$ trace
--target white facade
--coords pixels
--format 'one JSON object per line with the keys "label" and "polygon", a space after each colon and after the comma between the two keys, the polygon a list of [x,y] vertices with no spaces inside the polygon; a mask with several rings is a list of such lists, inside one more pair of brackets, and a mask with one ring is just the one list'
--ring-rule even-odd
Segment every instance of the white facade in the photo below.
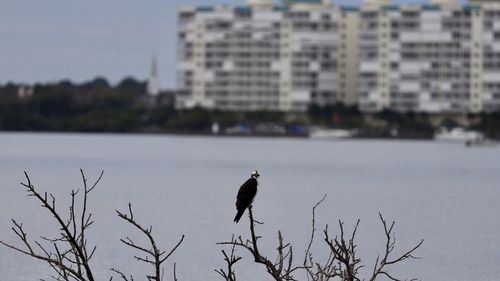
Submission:
{"label": "white facade", "polygon": [[[330,104],[341,101],[338,92],[338,68],[339,40],[338,31],[340,12],[326,1],[307,1],[289,0],[282,6],[269,5],[273,1],[255,0],[248,0],[248,6],[236,7],[225,6],[207,7],[182,7],[178,13],[178,62],[177,66],[178,86],[186,92],[177,97],[176,106],[180,108],[187,108],[198,105],[225,110],[262,110],[305,111],[311,103]],[[342,96],[344,100],[349,95],[344,91]],[[349,90],[357,91],[352,84]]]}
{"label": "white facade", "polygon": [[480,65],[479,66],[471,79],[473,82],[474,98],[480,106],[480,109],[487,112],[500,111],[500,3],[496,1],[483,1],[482,8],[476,15],[478,23],[476,41],[473,43],[477,50],[474,64]]}
{"label": "white facade", "polygon": [[500,49],[495,49],[500,39],[500,10],[497,5],[488,4],[478,5],[461,5],[459,1],[445,0],[435,0],[433,5],[403,5],[399,6],[389,5],[365,5],[361,10],[360,40],[359,95],[359,106],[362,111],[373,112],[388,109],[404,112],[408,111],[436,113],[462,113],[500,110]]}
{"label": "white facade", "polygon": [[182,90],[176,101],[177,108],[189,108],[197,105],[224,110],[260,110],[305,111],[310,104],[328,105],[340,102],[350,105],[357,104],[362,112],[375,112],[388,109],[404,112],[455,113],[500,111],[500,2],[490,1],[463,5],[458,0],[435,0],[430,4],[389,5],[389,0],[368,0],[359,8],[332,6],[328,0],[284,0],[284,4],[277,6],[270,0],[247,0],[247,6],[183,7],[178,10],[178,42],[177,85]]}

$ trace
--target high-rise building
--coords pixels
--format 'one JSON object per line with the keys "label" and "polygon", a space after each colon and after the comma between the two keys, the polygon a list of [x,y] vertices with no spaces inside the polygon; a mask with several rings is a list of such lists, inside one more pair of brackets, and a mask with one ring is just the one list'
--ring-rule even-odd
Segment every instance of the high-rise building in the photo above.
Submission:
{"label": "high-rise building", "polygon": [[340,7],[339,14],[338,28],[339,40],[338,46],[339,48],[338,54],[337,73],[338,99],[335,101],[344,103],[346,105],[357,105],[359,97],[358,94],[358,89],[359,55],[359,26],[360,24],[359,9],[354,7]]}
{"label": "high-rise building", "polygon": [[471,75],[471,87],[472,99],[478,103],[477,109],[485,112],[500,111],[500,2],[491,0],[476,0],[472,2],[482,7],[475,10],[474,14],[472,30],[473,36],[473,40],[472,44],[474,49],[473,58],[471,61],[473,68]]}
{"label": "high-rise building", "polygon": [[[305,111],[311,103],[328,104],[339,102],[355,103],[356,98],[355,79],[355,64],[350,64],[345,60],[357,57],[357,48],[350,46],[357,43],[357,36],[352,32],[357,24],[357,16],[348,10],[343,12],[331,6],[330,1],[312,0],[288,0],[279,6],[274,5],[271,0],[252,0],[247,2],[247,6],[185,7],[180,8],[178,14],[178,61],[177,70],[179,87],[186,90],[184,95],[177,96],[177,108],[192,107],[196,105],[227,110],[257,110],[261,109],[291,111]],[[339,62],[351,66],[344,71],[338,71]],[[345,44],[340,44],[339,33],[349,38]],[[343,77],[351,78],[339,85],[339,80]],[[346,24],[340,25],[341,18],[346,17]]]}
{"label": "high-rise building", "polygon": [[500,2],[492,0],[477,0],[465,5],[458,0],[434,0],[429,4],[413,4],[391,5],[388,0],[365,0],[361,7],[341,7],[333,5],[329,0],[285,0],[278,5],[271,0],[248,0],[246,6],[183,7],[178,10],[177,86],[181,91],[176,100],[176,108],[190,108],[196,106],[226,110],[259,110],[304,111],[311,104],[324,105],[338,103],[357,105],[363,112],[375,112],[388,109],[404,112],[459,113],[490,111],[500,111]]}
{"label": "high-rise building", "polygon": [[468,4],[464,5],[456,0],[435,0],[432,4],[412,5],[389,5],[372,1],[361,8],[359,87],[359,108],[367,113],[388,109],[404,112],[408,111],[438,113],[461,113],[487,111],[499,111],[500,93],[499,85],[500,81],[500,60],[494,46],[500,46],[500,26],[500,10],[497,4]]}

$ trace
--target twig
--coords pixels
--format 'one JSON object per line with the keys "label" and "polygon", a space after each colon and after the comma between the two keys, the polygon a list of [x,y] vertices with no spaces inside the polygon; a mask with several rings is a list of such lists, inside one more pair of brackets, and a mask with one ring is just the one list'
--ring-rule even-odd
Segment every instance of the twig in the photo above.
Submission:
{"label": "twig", "polygon": [[378,257],[375,263],[370,281],[374,281],[379,275],[383,275],[390,279],[395,281],[399,281],[401,279],[398,279],[389,274],[385,269],[386,266],[398,263],[403,261],[407,259],[420,259],[412,254],[422,245],[424,241],[423,239],[412,248],[404,253],[402,255],[392,259],[389,259],[390,254],[391,254],[395,247],[395,239],[393,235],[393,229],[395,224],[394,220],[389,227],[386,220],[383,217],[381,213],[379,213],[379,217],[383,225],[386,238],[385,250],[382,258]]}
{"label": "twig", "polygon": [[[240,260],[241,260],[241,257],[235,255],[235,244],[233,244],[231,248],[231,251],[229,257],[227,254],[223,249],[222,252],[223,256],[224,254],[224,260],[226,261],[227,267],[227,272],[222,269],[215,270],[224,280],[229,281],[236,281],[236,277],[235,272],[233,268],[236,263]],[[234,234],[232,240],[233,241],[234,239]]]}
{"label": "twig", "polygon": [[284,244],[281,232],[278,232],[278,242],[276,263],[274,263],[266,257],[260,254],[258,246],[258,239],[261,237],[256,235],[255,226],[256,221],[253,216],[252,206],[249,206],[248,210],[249,216],[251,239],[251,243],[243,243],[241,236],[237,241],[234,237],[230,240],[232,241],[216,243],[220,245],[229,245],[243,248],[250,252],[254,258],[254,262],[265,265],[267,271],[276,281],[287,280],[296,280],[292,274],[297,270],[303,268],[303,266],[295,267],[292,266],[293,262],[293,250],[290,244]]}
{"label": "twig", "polygon": [[[152,234],[152,225],[147,228],[138,223],[135,219],[134,216],[131,203],[128,203],[128,213],[123,213],[117,210],[116,211],[117,215],[143,233],[149,239],[151,250],[137,244],[127,236],[126,239],[119,239],[122,243],[145,254],[145,257],[133,256],[138,261],[150,264],[154,267],[154,275],[145,275],[150,280],[161,281],[163,276],[162,271],[162,265],[178,248],[184,240],[185,236],[184,234],[177,243],[167,254],[165,251],[160,251]],[[174,280],[177,280],[175,265],[174,263]],[[115,272],[119,274],[123,278],[124,274],[119,271],[112,269]]]}
{"label": "twig", "polygon": [[[77,220],[76,201],[79,190],[72,190],[70,194],[71,198],[71,202],[69,208],[69,218],[65,221],[56,206],[56,198],[51,194],[46,192],[42,193],[38,192],[33,185],[27,172],[23,172],[27,182],[20,184],[27,189],[28,197],[34,197],[41,203],[41,207],[47,209],[52,216],[57,222],[60,228],[60,236],[53,238],[41,236],[42,241],[50,242],[53,250],[49,250],[37,241],[29,242],[27,233],[23,230],[23,225],[12,219],[13,225],[12,230],[24,245],[24,249],[2,241],[0,241],[0,244],[24,254],[46,262],[56,273],[55,280],[71,280],[94,281],[93,274],[89,262],[95,253],[96,247],[92,247],[90,251],[87,244],[86,233],[93,223],[91,213],[87,214],[88,194],[97,186],[103,175],[102,171],[91,188],[87,188],[87,180],[82,169],[80,170],[84,187],[84,191],[82,201],[82,209],[78,224]],[[37,245],[39,252],[34,249],[32,243]]]}

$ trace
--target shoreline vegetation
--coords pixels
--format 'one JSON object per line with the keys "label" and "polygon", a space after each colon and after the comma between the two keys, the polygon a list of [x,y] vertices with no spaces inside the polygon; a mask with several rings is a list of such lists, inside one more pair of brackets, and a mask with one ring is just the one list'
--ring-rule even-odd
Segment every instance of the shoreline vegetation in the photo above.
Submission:
{"label": "shoreline vegetation", "polygon": [[249,136],[267,137],[308,137],[313,128],[323,128],[354,131],[353,138],[432,139],[436,131],[443,127],[451,129],[457,127],[479,131],[491,139],[500,139],[500,113],[460,114],[434,114],[407,112],[403,113],[387,110],[372,114],[362,113],[356,107],[339,104],[324,106],[312,105],[306,113],[269,111],[233,112],[195,108],[188,110],[175,110],[174,105],[175,92],[166,91],[155,97],[147,96],[147,82],[128,77],[114,86],[101,77],[90,81],[76,84],[67,80],[53,83],[31,85],[10,83],[0,86],[0,131],[13,132],[68,132],[91,133],[137,133],[183,135]]}

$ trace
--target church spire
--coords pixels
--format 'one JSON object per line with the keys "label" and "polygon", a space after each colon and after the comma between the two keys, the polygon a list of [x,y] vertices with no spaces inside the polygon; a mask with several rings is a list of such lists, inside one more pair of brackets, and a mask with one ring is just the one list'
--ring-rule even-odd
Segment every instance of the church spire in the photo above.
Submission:
{"label": "church spire", "polygon": [[153,96],[158,96],[159,92],[160,92],[159,85],[158,74],[157,67],[156,56],[153,56],[151,66],[150,76],[148,82],[147,87],[148,95]]}

